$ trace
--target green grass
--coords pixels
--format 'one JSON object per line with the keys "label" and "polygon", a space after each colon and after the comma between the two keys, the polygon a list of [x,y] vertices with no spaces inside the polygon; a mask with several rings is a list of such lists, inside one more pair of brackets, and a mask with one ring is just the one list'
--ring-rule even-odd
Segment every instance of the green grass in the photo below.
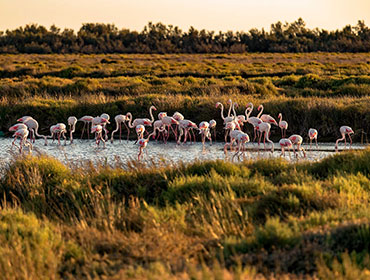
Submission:
{"label": "green grass", "polygon": [[[42,278],[87,278],[92,277],[158,279],[162,278],[175,279],[229,279],[233,277],[284,277],[295,280],[298,276],[329,278],[339,274],[344,279],[350,275],[365,277],[368,273],[368,252],[370,248],[369,214],[370,184],[368,165],[370,149],[339,154],[316,163],[304,163],[293,165],[282,160],[247,162],[237,164],[221,161],[197,162],[175,166],[138,166],[134,162],[125,167],[65,166],[54,159],[45,156],[18,158],[6,168],[0,182],[0,194],[3,198],[0,219],[0,236],[3,248],[0,253],[10,257],[0,262],[1,267],[7,277],[31,279],[36,275]],[[26,275],[22,263],[30,273]]]}

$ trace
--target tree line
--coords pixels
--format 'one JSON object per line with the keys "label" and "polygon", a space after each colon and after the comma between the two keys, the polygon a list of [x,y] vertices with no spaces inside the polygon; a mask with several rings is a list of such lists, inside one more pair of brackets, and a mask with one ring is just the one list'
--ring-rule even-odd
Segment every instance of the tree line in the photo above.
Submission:
{"label": "tree line", "polygon": [[292,23],[285,23],[279,22],[272,24],[269,32],[264,30],[252,29],[247,32],[217,32],[204,30],[198,30],[191,26],[186,33],[175,26],[149,22],[141,32],[119,29],[113,24],[89,23],[83,24],[77,33],[71,29],[62,30],[53,24],[49,30],[43,26],[32,24],[12,30],[0,31],[0,53],[131,53],[232,53],[255,52],[314,52],[318,51],[329,52],[370,52],[370,30],[363,21],[358,21],[356,26],[346,25],[342,30],[330,31],[316,28],[312,29],[307,28],[305,22],[300,18]]}

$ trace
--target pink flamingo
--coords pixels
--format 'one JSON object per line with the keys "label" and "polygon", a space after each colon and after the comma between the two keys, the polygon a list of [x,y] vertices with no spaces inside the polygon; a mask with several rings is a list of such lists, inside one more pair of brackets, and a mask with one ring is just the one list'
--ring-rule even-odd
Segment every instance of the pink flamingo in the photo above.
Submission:
{"label": "pink flamingo", "polygon": [[46,137],[50,138],[54,137],[55,134],[57,134],[58,138],[58,145],[61,145],[60,139],[62,135],[64,139],[65,140],[64,145],[66,145],[66,138],[65,133],[67,132],[66,127],[66,125],[62,123],[58,123],[58,124],[51,126],[50,131],[51,131],[51,135]]}
{"label": "pink flamingo", "polygon": [[[15,137],[15,139],[20,138],[20,141],[19,150],[21,154],[22,152],[23,145],[29,147],[29,152],[32,152],[32,146],[31,142],[27,140],[28,135],[29,133],[28,129],[22,128],[19,129],[14,132],[13,137]],[[15,143],[14,145],[16,146]]]}
{"label": "pink flamingo", "polygon": [[174,130],[172,126],[172,124],[177,125],[179,125],[179,122],[172,117],[166,116],[162,118],[162,122],[167,128],[167,136],[165,140],[165,144],[166,143],[169,137],[170,132],[170,128],[171,129],[175,136],[175,140],[177,143],[177,131]]}
{"label": "pink flamingo", "polygon": [[244,133],[240,130],[236,129],[237,127],[237,122],[228,122],[225,127],[224,129],[229,130],[230,132],[230,142],[226,143],[225,142],[224,149],[224,153],[226,156],[227,152],[227,148],[230,147],[230,151],[233,151],[233,146],[234,140],[235,142],[237,138],[240,133]]}
{"label": "pink flamingo", "polygon": [[167,116],[167,112],[162,112],[158,113],[158,119],[161,120],[162,120],[162,118]]}
{"label": "pink flamingo", "polygon": [[306,153],[303,147],[301,146],[303,141],[303,137],[299,135],[295,134],[293,134],[288,138],[291,142],[293,146],[293,150],[296,157],[298,157],[298,155],[295,151],[295,145],[297,145],[297,153],[298,153],[300,150],[303,154],[304,159],[306,157]]}
{"label": "pink flamingo", "polygon": [[252,114],[253,109],[253,105],[252,103],[248,103],[247,105],[246,112],[249,111],[249,113],[246,113],[246,121],[251,124],[253,125],[254,129],[254,136],[253,141],[255,141],[256,140],[257,132],[256,126],[261,123],[262,123],[262,121],[259,117],[262,112],[262,111],[259,113],[257,117],[250,117],[251,112]]}
{"label": "pink flamingo", "polygon": [[[154,121],[154,117],[152,112],[153,110],[157,110],[154,105],[149,108],[149,114],[150,112],[151,119],[143,118],[137,118],[133,120],[133,117],[131,113],[130,112],[126,114],[126,115],[128,119],[128,127],[131,128],[136,128],[137,125],[152,126],[152,125]],[[128,130],[128,134],[129,136],[129,132]]]}
{"label": "pink flamingo", "polygon": [[278,124],[274,118],[270,115],[266,114],[262,114],[263,110],[264,110],[264,106],[261,104],[258,108],[260,111],[258,116],[260,116],[260,118],[263,122],[276,125],[277,127],[278,125]]}
{"label": "pink flamingo", "polygon": [[212,132],[213,129],[214,134],[213,132],[214,136],[214,142],[216,142],[216,128],[217,122],[213,119],[209,121],[209,128]]}
{"label": "pink flamingo", "polygon": [[[15,132],[20,129],[28,129],[28,128],[25,124],[21,123],[17,123],[19,124],[16,124],[10,127],[9,130],[11,132]],[[15,137],[12,143],[12,146],[16,144],[15,143],[16,139],[20,136],[13,136]]]}
{"label": "pink flamingo", "polygon": [[150,137],[155,133],[153,131],[151,134],[150,133],[146,139],[144,138],[138,140],[137,143],[139,146],[138,161],[139,161],[144,149],[147,147]]}
{"label": "pink flamingo", "polygon": [[347,126],[341,126],[340,128],[340,132],[342,136],[342,138],[337,139],[335,147],[335,150],[338,151],[338,144],[339,142],[344,140],[345,142],[345,148],[346,146],[346,137],[345,137],[347,134],[350,140],[350,149],[352,145],[352,139],[350,135],[350,134],[354,134],[354,132],[351,127]]}
{"label": "pink flamingo", "polygon": [[288,127],[288,123],[287,122],[282,120],[282,113],[279,113],[278,117],[279,121],[279,124],[278,124],[281,129],[282,137],[283,138],[287,137],[286,136],[286,131]]}
{"label": "pink flamingo", "polygon": [[311,151],[312,140],[315,139],[316,145],[317,150],[318,148],[317,138],[318,136],[318,131],[316,129],[310,128],[308,132],[308,134],[310,141],[310,149]]}
{"label": "pink flamingo", "polygon": [[257,131],[261,132],[260,133],[259,137],[258,146],[260,146],[261,138],[263,133],[265,133],[264,136],[264,148],[266,151],[266,147],[265,143],[266,139],[270,144],[271,142],[272,148],[271,152],[273,153],[274,151],[274,144],[269,138],[269,134],[271,127],[272,126],[268,123],[262,122],[256,126]]}
{"label": "pink flamingo", "polygon": [[108,139],[108,134],[109,132],[107,128],[106,129],[106,125],[110,123],[110,121],[109,123],[110,118],[109,114],[105,113],[102,113],[100,117],[101,117],[107,120],[108,121],[101,124],[105,133],[104,138],[105,136],[105,141],[109,140]]}
{"label": "pink flamingo", "polygon": [[[152,137],[155,139],[155,137],[157,142],[158,140],[162,134],[162,138],[164,142],[165,140],[165,135],[167,131],[165,130],[165,126],[162,121],[161,119],[154,121],[153,126],[153,131],[154,133]],[[159,132],[157,137],[157,131]]]}
{"label": "pink flamingo", "polygon": [[135,129],[136,131],[137,137],[138,135],[138,140],[142,139],[144,135],[145,130],[145,126],[143,125],[137,125]]}
{"label": "pink flamingo", "polygon": [[[106,115],[107,114],[101,114],[105,116],[105,117],[100,116],[94,117],[92,121],[92,126],[94,126],[101,125],[103,130],[105,134],[104,137],[106,142],[108,137],[107,136],[108,130],[106,128],[106,124],[110,124],[109,120],[106,117],[105,119]],[[96,140],[96,136],[95,134],[95,138]]]}
{"label": "pink flamingo", "polygon": [[289,157],[291,160],[290,149],[292,149],[293,147],[293,151],[294,151],[293,145],[291,141],[292,140],[286,139],[288,138],[284,138],[279,141],[279,143],[281,148],[282,154],[281,152],[281,156],[284,156],[285,154],[285,149],[288,149],[289,151]]}
{"label": "pink flamingo", "polygon": [[245,148],[245,143],[249,142],[250,140],[249,135],[247,133],[241,132],[237,135],[236,140],[238,144],[238,148],[236,152],[233,157],[238,156],[239,159],[239,154],[242,150],[242,152],[244,158]]}
{"label": "pink flamingo", "polygon": [[[121,143],[122,127],[122,123],[123,123],[128,131],[129,131],[129,129],[126,123],[127,119],[128,121],[127,115],[124,115],[120,114],[115,116],[116,128],[116,129],[112,131],[111,138],[111,143],[113,143],[114,137],[114,133],[116,133],[119,129],[119,140]],[[127,138],[127,142],[129,139],[129,138]],[[127,136],[129,137],[129,135]]]}
{"label": "pink flamingo", "polygon": [[87,124],[87,130],[88,140],[89,138],[89,123],[93,123],[92,122],[94,118],[91,116],[84,116],[77,121],[80,121],[84,122],[84,124],[81,135],[81,140],[83,137],[83,136],[86,124]]}
{"label": "pink flamingo", "polygon": [[[179,112],[175,112],[172,117],[176,120],[178,121],[183,120],[184,120],[184,116],[180,113]],[[175,131],[177,132],[179,128],[179,125],[176,125],[175,127]]]}
{"label": "pink flamingo", "polygon": [[70,116],[67,121],[69,126],[70,134],[70,144],[74,143],[73,142],[73,134],[75,131],[75,127],[77,122],[77,118],[74,116]]}
{"label": "pink flamingo", "polygon": [[209,139],[210,143],[211,146],[212,144],[212,140],[209,129],[209,123],[205,121],[204,121],[199,124],[199,134],[201,134],[201,136],[203,148],[205,147],[205,144],[206,138]]}
{"label": "pink flamingo", "polygon": [[99,146],[101,140],[102,143],[103,141],[104,149],[106,146],[105,140],[104,140],[102,135],[103,127],[100,125],[95,125],[91,127],[91,133],[95,133],[96,135],[95,139],[97,147]]}
{"label": "pink flamingo", "polygon": [[[185,131],[184,142],[182,143],[186,143],[188,135],[192,143],[192,138],[189,130],[193,128],[198,129],[197,125],[193,122],[189,120],[181,120],[179,121],[180,135],[178,136],[177,143],[178,144],[180,144],[182,135],[184,134],[184,130]],[[194,137],[195,139],[195,134]]]}
{"label": "pink flamingo", "polygon": [[39,125],[37,121],[31,117],[29,116],[25,116],[21,118],[16,121],[24,123],[27,126],[31,133],[30,134],[30,138],[33,143],[35,143],[35,138],[36,140],[35,134],[37,137],[44,138],[45,144],[46,146],[47,144],[46,136],[42,135],[41,136],[38,132]]}
{"label": "pink flamingo", "polygon": [[223,120],[225,125],[228,122],[233,120],[233,118],[231,116],[231,111],[233,103],[231,99],[230,99],[226,102],[230,105],[227,117],[224,117],[223,110],[224,112],[224,107],[222,103],[218,102],[216,104],[216,108],[221,107],[221,117]]}

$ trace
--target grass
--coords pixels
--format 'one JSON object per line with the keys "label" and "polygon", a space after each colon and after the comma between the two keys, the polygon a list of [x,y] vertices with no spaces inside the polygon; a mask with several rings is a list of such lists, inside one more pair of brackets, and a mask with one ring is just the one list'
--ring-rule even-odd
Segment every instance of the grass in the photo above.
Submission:
{"label": "grass", "polygon": [[9,256],[0,263],[0,267],[7,277],[31,279],[36,275],[40,278],[50,279],[67,278],[86,278],[195,279],[246,279],[280,277],[288,279],[297,279],[301,276],[331,279],[335,274],[346,279],[352,275],[365,278],[368,273],[369,225],[370,174],[367,167],[370,149],[362,151],[345,152],[316,163],[293,165],[282,160],[247,162],[237,164],[221,161],[197,162],[175,166],[140,167],[134,164],[119,167],[65,166],[56,160],[45,156],[37,157],[20,157],[6,167],[0,182],[0,194],[3,198],[0,219],[0,236],[3,245],[0,253]]}

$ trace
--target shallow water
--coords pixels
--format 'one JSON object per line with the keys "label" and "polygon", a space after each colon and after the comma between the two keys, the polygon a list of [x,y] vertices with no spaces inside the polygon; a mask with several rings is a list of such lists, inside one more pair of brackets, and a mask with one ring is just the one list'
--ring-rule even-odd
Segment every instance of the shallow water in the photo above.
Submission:
{"label": "shallow water", "polygon": [[[32,154],[46,154],[54,157],[65,163],[69,163],[80,164],[86,161],[91,161],[95,164],[102,163],[106,163],[110,165],[114,165],[118,163],[125,163],[132,160],[136,160],[139,147],[132,141],[123,141],[120,143],[117,139],[113,144],[106,142],[106,148],[97,148],[93,140],[83,140],[75,139],[72,145],[67,141],[67,146],[58,146],[56,142],[49,141],[48,146],[44,146],[44,140],[38,139],[34,145]],[[196,160],[205,160],[226,159],[223,150],[224,142],[213,143],[212,147],[207,141],[204,150],[201,143],[199,143],[178,145],[172,141],[164,145],[162,142],[150,141],[146,149],[148,153],[144,153],[144,160],[162,161],[174,164],[179,161],[186,162],[190,162]],[[317,161],[335,153],[335,143],[319,143],[319,151],[314,145],[311,151],[307,151],[307,156],[305,159],[300,156],[298,160]],[[273,154],[270,150],[257,152],[258,144],[248,142],[246,146],[248,150],[245,154],[245,159],[277,158],[281,156],[281,152],[278,143],[275,143],[275,149]],[[11,145],[13,139],[9,138],[0,138],[0,163],[8,163],[15,155],[19,155],[19,150]],[[227,159],[235,161],[243,160],[243,157],[238,158],[233,156],[234,152],[229,152]],[[352,149],[363,149],[367,145],[353,144]],[[292,151],[290,160],[287,152],[284,157],[288,160],[296,161]],[[344,145],[339,145],[339,151],[344,150]],[[307,150],[308,146],[302,145]],[[26,147],[25,151],[28,151]],[[268,146],[266,147],[272,149]]]}

